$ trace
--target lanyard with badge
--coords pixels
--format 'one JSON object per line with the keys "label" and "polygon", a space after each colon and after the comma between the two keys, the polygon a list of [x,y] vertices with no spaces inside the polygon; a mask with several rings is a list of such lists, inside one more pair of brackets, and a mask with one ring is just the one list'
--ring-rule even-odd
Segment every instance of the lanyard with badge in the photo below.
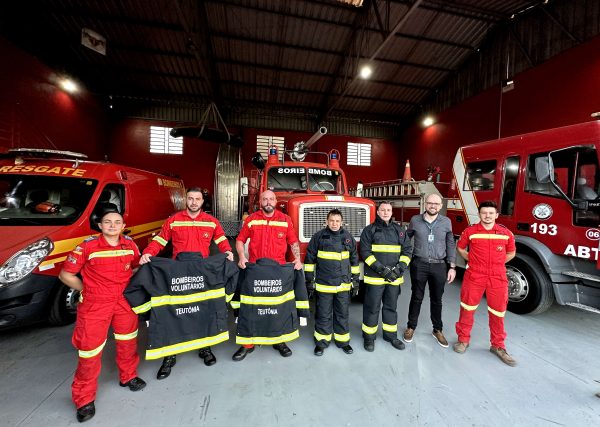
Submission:
{"label": "lanyard with badge", "polygon": [[437,218],[431,223],[430,223],[424,219],[424,221],[429,230],[428,239],[428,243],[433,243],[434,241],[434,237],[433,230],[437,222],[438,218]]}

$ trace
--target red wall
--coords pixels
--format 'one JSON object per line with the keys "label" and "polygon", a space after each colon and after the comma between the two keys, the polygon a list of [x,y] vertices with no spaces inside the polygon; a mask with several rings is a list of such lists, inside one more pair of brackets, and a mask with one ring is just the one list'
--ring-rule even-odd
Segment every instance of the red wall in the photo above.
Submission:
{"label": "red wall", "polygon": [[0,58],[2,58],[0,69],[0,152],[10,148],[42,148],[78,151],[87,154],[91,159],[98,160],[103,158],[107,141],[108,129],[106,116],[100,104],[84,89],[77,94],[69,95],[57,86],[59,75],[33,57],[25,53],[4,39],[0,37]]}
{"label": "red wall", "polygon": [[[600,111],[600,36],[555,57],[533,69],[528,70],[514,77],[515,86],[513,90],[502,95],[500,136],[503,137],[588,121],[592,112]],[[408,129],[401,139],[401,145],[407,147],[407,155],[410,159],[413,179],[425,179],[427,165],[442,166],[442,181],[450,181],[452,160],[458,147],[497,138],[499,129],[500,89],[496,86],[438,115],[436,124],[426,129],[417,124]]]}
{"label": "red wall", "polygon": [[[125,164],[162,173],[174,173],[181,177],[187,186],[199,186],[213,191],[216,162],[219,145],[215,143],[184,137],[184,156],[149,153],[149,126],[174,126],[174,123],[140,120],[123,120],[116,125],[112,138],[109,159],[113,162]],[[352,137],[326,134],[310,150],[327,152],[334,148],[341,152],[341,165],[346,174],[349,186],[355,186],[358,181],[374,181],[385,180],[398,174],[398,154],[397,143],[387,140]],[[286,131],[243,129],[243,138],[245,143],[242,149],[243,166],[248,170],[252,168],[250,160],[256,151],[256,138],[258,134],[285,137],[286,148],[292,149],[294,143],[302,140],[306,141],[313,134]],[[372,164],[371,168],[346,165],[346,145],[348,141],[372,144]],[[324,156],[315,160],[324,163]],[[233,133],[238,133],[238,129],[229,129]]]}

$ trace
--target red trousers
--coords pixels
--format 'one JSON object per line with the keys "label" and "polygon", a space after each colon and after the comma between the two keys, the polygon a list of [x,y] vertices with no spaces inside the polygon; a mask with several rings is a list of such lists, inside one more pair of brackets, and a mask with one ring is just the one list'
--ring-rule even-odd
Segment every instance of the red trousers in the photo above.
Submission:
{"label": "red trousers", "polygon": [[77,408],[95,400],[97,388],[97,380],[101,370],[101,363],[102,351],[106,343],[109,326],[113,327],[116,343],[116,360],[119,371],[120,383],[126,383],[138,375],[136,371],[139,360],[137,352],[137,337],[138,317],[131,309],[127,301],[122,297],[117,300],[97,300],[92,297],[83,299],[78,308],[77,319],[71,343],[79,350],[79,359],[72,386],[72,399]]}
{"label": "red trousers", "polygon": [[491,345],[495,347],[505,348],[504,341],[506,337],[506,333],[504,327],[504,318],[508,301],[508,284],[506,275],[504,270],[501,274],[480,273],[467,269],[465,273],[460,296],[461,304],[459,320],[456,324],[456,331],[459,341],[465,343],[469,343],[471,330],[474,322],[474,313],[479,304],[485,291],[488,307],[489,324],[491,339]]}

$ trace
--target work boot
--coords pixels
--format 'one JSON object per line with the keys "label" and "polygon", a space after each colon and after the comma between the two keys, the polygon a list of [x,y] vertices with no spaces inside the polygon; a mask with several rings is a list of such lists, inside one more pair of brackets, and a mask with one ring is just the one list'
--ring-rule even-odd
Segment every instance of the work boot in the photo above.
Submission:
{"label": "work boot", "polygon": [[470,344],[458,341],[454,344],[453,345],[453,350],[457,353],[461,354],[465,353]]}
{"label": "work boot", "polygon": [[400,340],[396,338],[392,340],[385,340],[389,342],[390,342],[393,347],[398,350],[404,350],[405,348],[405,344]]}
{"label": "work boot", "polygon": [[490,348],[490,352],[491,352],[497,356],[502,362],[512,367],[516,366],[517,364],[516,360],[509,355],[504,348],[497,347],[491,346]]}
{"label": "work boot", "polygon": [[438,330],[434,329],[432,333],[432,335],[436,340],[439,345],[445,348],[449,348],[449,344],[448,342],[444,336],[441,330]]}
{"label": "work boot", "polygon": [[235,361],[242,361],[246,356],[254,351],[254,346],[249,348],[242,346],[233,354],[232,359]]}
{"label": "work boot", "polygon": [[415,330],[413,328],[407,327],[409,328],[406,328],[403,334],[403,340],[407,343],[409,343],[413,341],[413,338]]}
{"label": "work boot", "polygon": [[322,356],[324,353],[324,348],[317,345],[314,349],[314,355],[317,356]]}
{"label": "work boot", "polygon": [[171,369],[176,363],[176,356],[168,356],[163,359],[163,360],[162,364],[157,373],[157,379],[160,380],[167,378],[170,374],[171,373]]}
{"label": "work boot", "polygon": [[84,422],[89,420],[94,417],[95,413],[95,406],[94,401],[91,402],[78,408],[76,414],[77,420],[80,422]]}
{"label": "work boot", "polygon": [[374,340],[369,340],[365,339],[363,345],[364,345],[364,349],[369,352],[373,352],[375,347],[375,343]]}
{"label": "work boot", "polygon": [[134,391],[139,391],[146,387],[146,382],[142,379],[138,377],[135,377],[129,381],[125,383],[119,383],[121,387],[129,387],[130,390],[136,392]]}
{"label": "work boot", "polygon": [[204,364],[207,366],[211,366],[215,364],[216,364],[217,360],[213,353],[212,352],[210,347],[205,347],[207,348],[200,349],[198,354],[200,358],[204,359]]}
{"label": "work boot", "polygon": [[290,357],[292,354],[292,350],[288,347],[286,343],[281,343],[273,345],[273,348],[279,351],[280,355],[283,357]]}
{"label": "work boot", "polygon": [[341,347],[345,354],[351,354],[353,353],[353,349],[349,344]]}

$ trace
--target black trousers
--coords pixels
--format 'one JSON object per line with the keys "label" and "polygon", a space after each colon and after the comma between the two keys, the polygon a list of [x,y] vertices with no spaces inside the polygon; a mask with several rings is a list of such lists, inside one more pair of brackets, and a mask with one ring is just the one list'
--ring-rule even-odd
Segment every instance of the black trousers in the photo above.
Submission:
{"label": "black trousers", "polygon": [[400,286],[388,284],[382,285],[376,285],[366,284],[365,289],[365,296],[363,304],[363,323],[362,327],[363,337],[366,340],[375,340],[379,322],[379,312],[382,307],[382,320],[383,338],[387,341],[391,341],[397,338],[397,303],[400,292]]}
{"label": "black trousers", "polygon": [[413,258],[410,266],[411,282],[411,288],[412,292],[409,307],[409,311],[407,327],[409,328],[416,329],[426,286],[429,282],[430,306],[431,319],[434,329],[441,331],[443,327],[442,318],[442,298],[447,277],[447,265],[444,263],[428,263],[418,258]]}
{"label": "black trousers", "polygon": [[342,347],[349,344],[350,339],[349,330],[349,314],[350,292],[326,293],[317,291],[316,296],[315,333],[314,339],[317,346],[325,348],[328,347],[333,331],[333,338],[337,347]]}

